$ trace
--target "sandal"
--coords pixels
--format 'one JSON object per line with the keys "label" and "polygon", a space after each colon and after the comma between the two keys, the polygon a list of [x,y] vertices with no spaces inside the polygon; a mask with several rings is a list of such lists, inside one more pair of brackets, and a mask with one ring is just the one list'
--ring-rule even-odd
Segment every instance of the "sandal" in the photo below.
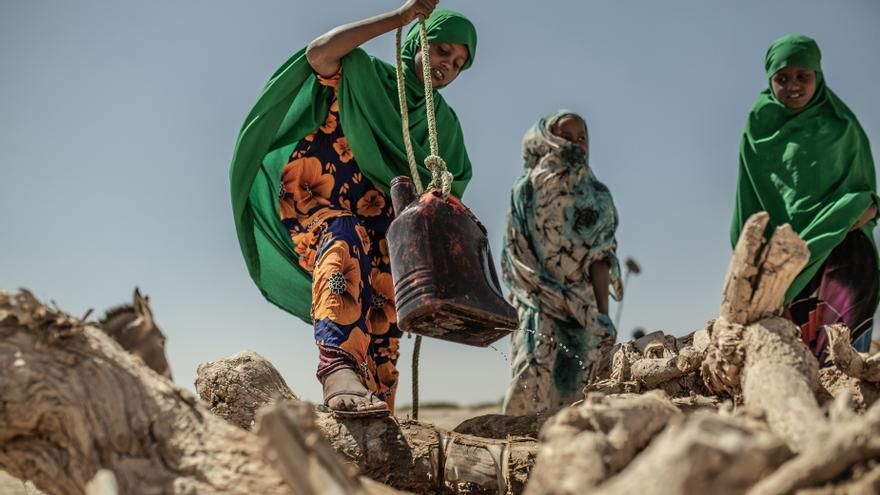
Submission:
{"label": "sandal", "polygon": [[324,401],[324,406],[330,411],[331,415],[337,418],[381,418],[390,416],[390,411],[387,406],[382,408],[361,410],[340,410],[334,409],[329,406],[329,402],[334,398],[343,395],[349,395],[363,398],[375,395],[371,392],[367,391],[348,391],[344,390],[331,393]]}

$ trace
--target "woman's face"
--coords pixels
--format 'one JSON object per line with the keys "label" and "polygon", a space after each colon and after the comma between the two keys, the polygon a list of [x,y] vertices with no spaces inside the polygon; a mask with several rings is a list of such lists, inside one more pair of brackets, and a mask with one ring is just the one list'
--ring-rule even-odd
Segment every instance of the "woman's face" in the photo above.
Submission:
{"label": "woman's face", "polygon": [[[430,43],[429,50],[431,70],[431,79],[433,87],[437,88],[445,86],[449,84],[456,79],[462,68],[466,63],[469,57],[469,53],[466,45],[455,43]],[[423,68],[421,50],[417,50],[414,60],[415,64],[415,71],[419,81],[423,81]]]}
{"label": "woman's face", "polygon": [[802,68],[793,66],[789,66],[779,70],[772,76],[771,81],[772,89],[776,98],[789,108],[794,109],[800,109],[806,106],[811,100],[816,90],[816,73],[812,70]]}
{"label": "woman's face", "polygon": [[583,120],[572,115],[566,115],[558,120],[553,126],[551,130],[553,134],[570,142],[580,147],[584,152],[588,152],[588,143],[586,127]]}

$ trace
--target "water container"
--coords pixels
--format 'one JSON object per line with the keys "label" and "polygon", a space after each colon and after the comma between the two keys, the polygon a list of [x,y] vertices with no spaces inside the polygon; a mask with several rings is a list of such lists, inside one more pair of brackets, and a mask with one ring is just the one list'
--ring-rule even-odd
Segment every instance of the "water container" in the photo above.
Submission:
{"label": "water container", "polygon": [[440,191],[430,190],[417,197],[411,180],[407,177],[397,177],[391,183],[391,196],[396,216],[387,233],[387,238],[399,326],[402,330],[422,335],[475,346],[486,346],[509,334],[517,325],[516,311],[504,299],[491,255],[485,228],[461,202],[451,196],[444,200]]}

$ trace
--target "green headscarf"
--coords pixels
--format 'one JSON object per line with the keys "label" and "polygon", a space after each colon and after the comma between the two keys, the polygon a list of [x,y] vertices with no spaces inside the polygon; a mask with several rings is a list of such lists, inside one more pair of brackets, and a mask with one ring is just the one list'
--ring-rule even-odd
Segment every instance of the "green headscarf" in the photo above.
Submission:
{"label": "green headscarf", "polygon": [[[278,202],[281,171],[298,143],[322,124],[328,113],[332,89],[319,84],[302,48],[280,67],[265,86],[257,102],[246,119],[239,134],[230,170],[233,214],[240,245],[251,277],[269,301],[310,323],[311,277],[297,264],[298,257],[286,230],[280,221]],[[356,49],[343,58],[338,94],[340,122],[360,169],[374,184],[388,192],[393,177],[410,174],[403,141],[394,67],[365,53],[362,49]],[[411,136],[423,184],[430,182],[430,173],[422,164],[429,151],[424,89],[414,73],[414,57],[419,45],[419,30],[414,25],[402,46]],[[471,177],[471,168],[458,118],[436,90],[434,96],[440,153],[454,177],[452,193],[460,198]],[[429,42],[463,43],[469,50],[469,57],[462,70],[469,68],[476,54],[477,35],[473,24],[460,13],[438,9],[426,21]]]}
{"label": "green headscarf", "polygon": [[[775,41],[768,50],[765,60],[768,80],[780,69],[791,66],[813,70],[816,74],[816,93],[806,107],[794,111],[776,98],[770,87],[760,94],[749,115],[740,147],[740,168],[730,240],[735,246],[745,222],[751,215],[762,210],[769,213],[771,228],[787,223],[807,242],[811,255],[809,263],[793,282],[786,295],[786,303],[790,302],[806,285],[822,266],[833,249],[842,242],[851,228],[870,205],[878,202],[874,165],[867,137],[853,113],[826,85],[821,68],[821,54],[815,41],[803,35],[787,35]],[[876,222],[872,221],[860,228],[873,243],[873,232]]]}

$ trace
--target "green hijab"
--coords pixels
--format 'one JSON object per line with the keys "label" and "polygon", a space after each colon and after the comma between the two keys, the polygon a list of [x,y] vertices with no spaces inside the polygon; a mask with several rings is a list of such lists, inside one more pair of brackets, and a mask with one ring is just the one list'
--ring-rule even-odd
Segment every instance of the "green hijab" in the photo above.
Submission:
{"label": "green hijab", "polygon": [[[269,80],[241,128],[233,156],[230,173],[233,214],[240,245],[251,277],[269,301],[310,323],[311,276],[298,265],[298,257],[286,230],[280,221],[278,202],[281,171],[298,143],[322,124],[328,113],[332,89],[319,83],[302,49],[281,66]],[[360,169],[374,184],[387,192],[393,177],[410,174],[402,136],[395,68],[357,48],[343,58],[338,94],[340,122]],[[414,72],[414,57],[419,47],[419,31],[415,25],[409,32],[402,47],[411,136],[423,184],[430,182],[430,172],[422,165],[429,149],[424,88]],[[471,177],[471,168],[459,122],[454,112],[435,90],[434,97],[440,152],[454,178],[452,193],[460,198]],[[469,57],[462,70],[469,68],[475,57],[477,41],[475,28],[469,20],[457,12],[438,8],[426,21],[428,40],[433,43],[462,43],[469,49]]]}
{"label": "green hijab", "polygon": [[[798,294],[819,270],[835,247],[841,243],[857,220],[872,203],[877,203],[875,171],[868,139],[852,111],[827,86],[821,67],[821,53],[815,41],[803,35],[787,35],[775,41],[767,51],[765,62],[768,80],[780,69],[793,66],[816,71],[816,93],[806,107],[796,110],[790,109],[776,98],[771,87],[761,92],[748,117],[740,148],[740,167],[730,241],[735,246],[746,220],[756,212],[765,211],[769,214],[771,228],[787,223],[807,242],[811,255],[809,263],[793,282],[786,295],[786,305]],[[873,243],[873,232],[876,222],[872,221],[860,228]]]}

